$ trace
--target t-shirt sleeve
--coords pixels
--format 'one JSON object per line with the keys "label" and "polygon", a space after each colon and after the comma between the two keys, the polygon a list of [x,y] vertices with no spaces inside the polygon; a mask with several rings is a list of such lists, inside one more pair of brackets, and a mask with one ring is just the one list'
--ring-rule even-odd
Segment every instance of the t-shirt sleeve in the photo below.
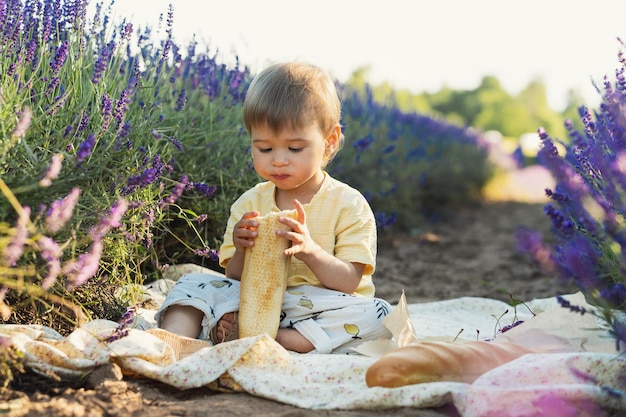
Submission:
{"label": "t-shirt sleeve", "polygon": [[336,235],[335,254],[336,257],[345,261],[360,263],[365,264],[364,275],[373,275],[375,268],[377,245],[377,233],[375,219],[372,211],[369,205],[365,199],[362,197],[354,200],[354,205],[345,207],[342,210],[337,225]]}

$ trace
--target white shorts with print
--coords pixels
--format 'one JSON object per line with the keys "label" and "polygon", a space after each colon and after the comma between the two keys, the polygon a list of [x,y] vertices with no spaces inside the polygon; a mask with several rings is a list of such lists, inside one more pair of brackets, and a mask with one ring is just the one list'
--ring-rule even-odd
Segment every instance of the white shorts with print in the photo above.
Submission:
{"label": "white shorts with print", "polygon": [[[353,348],[365,341],[391,337],[391,333],[382,325],[382,319],[392,311],[389,303],[381,299],[348,294],[324,288],[303,285],[287,288],[282,307],[280,328],[295,328],[316,347],[314,353],[354,353]],[[204,313],[201,332],[198,338],[208,339],[211,330],[225,313],[239,311],[239,281],[227,278],[222,274],[216,272],[211,274],[203,273],[190,273],[181,277],[168,295],[155,316],[158,325],[164,311],[171,305],[186,305],[196,308]]]}

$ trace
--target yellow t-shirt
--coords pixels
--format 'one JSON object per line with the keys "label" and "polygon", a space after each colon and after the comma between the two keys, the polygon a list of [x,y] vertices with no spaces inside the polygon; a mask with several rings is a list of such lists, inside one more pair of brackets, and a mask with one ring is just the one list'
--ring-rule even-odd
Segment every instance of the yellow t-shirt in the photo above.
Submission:
{"label": "yellow t-shirt", "polygon": [[[307,225],[313,240],[327,252],[344,261],[365,264],[362,280],[354,293],[373,298],[375,290],[371,277],[374,272],[377,246],[377,233],[374,215],[367,201],[359,191],[333,178],[325,172],[325,178],[320,188],[310,202],[304,205]],[[220,252],[220,265],[224,268],[236,250],[232,242],[232,234],[234,226],[246,212],[257,211],[264,215],[272,211],[279,211],[275,203],[275,185],[270,182],[262,182],[244,193],[233,203]],[[307,285],[324,287],[305,263],[292,256],[288,272],[288,286]]]}

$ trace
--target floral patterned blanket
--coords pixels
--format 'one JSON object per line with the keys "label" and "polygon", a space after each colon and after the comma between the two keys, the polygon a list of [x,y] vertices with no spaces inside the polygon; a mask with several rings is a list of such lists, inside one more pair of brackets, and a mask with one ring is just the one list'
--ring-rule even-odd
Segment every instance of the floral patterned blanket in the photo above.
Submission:
{"label": "floral patterned blanket", "polygon": [[[152,332],[154,308],[142,310],[134,328],[125,337],[112,341],[104,341],[118,328],[118,323],[104,320],[91,321],[65,338],[46,326],[1,325],[0,334],[11,337],[14,344],[25,353],[26,366],[38,372],[52,371],[63,377],[82,377],[101,364],[116,362],[127,375],[139,374],[184,390],[205,386],[213,389],[241,391],[307,409],[385,409],[399,407],[437,407],[452,402],[461,416],[603,416],[608,409],[616,415],[626,412],[626,356],[617,352],[614,342],[592,315],[575,314],[561,307],[552,299],[531,300],[513,310],[508,304],[492,299],[467,297],[428,303],[406,305],[403,297],[390,317],[388,326],[394,335],[393,341],[372,342],[362,345],[354,355],[311,354],[301,355],[286,351],[267,335],[241,339],[212,346],[202,345],[179,361],[174,347]],[[454,382],[433,382],[393,388],[367,387],[364,373],[380,355],[397,346],[422,340],[478,339],[503,340],[541,349],[542,353],[530,354],[489,371],[470,384]],[[171,283],[165,280],[146,287],[146,294],[158,305]],[[572,294],[566,297],[574,304],[587,306],[581,294]]]}

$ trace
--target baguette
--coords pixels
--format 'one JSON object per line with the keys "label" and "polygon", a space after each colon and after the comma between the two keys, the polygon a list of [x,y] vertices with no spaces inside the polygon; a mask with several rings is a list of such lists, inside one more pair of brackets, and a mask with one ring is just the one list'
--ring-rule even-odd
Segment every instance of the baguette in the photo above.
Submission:
{"label": "baguette", "polygon": [[383,387],[396,387],[420,383],[446,381],[471,383],[481,375],[488,371],[533,351],[520,345],[512,343],[498,343],[482,341],[454,342],[428,341],[411,344],[398,348],[382,356],[367,369],[366,376],[366,384],[370,387],[378,386]]}
{"label": "baguette", "polygon": [[239,337],[243,338],[265,334],[276,338],[280,321],[281,310],[287,283],[287,271],[290,257],[284,256],[283,251],[289,247],[290,241],[276,235],[277,229],[289,230],[288,227],[278,222],[278,217],[288,217],[297,218],[297,210],[286,210],[279,212],[272,212],[256,218],[259,224],[257,229],[258,234],[253,247],[246,249],[240,287],[240,310],[238,316]]}

